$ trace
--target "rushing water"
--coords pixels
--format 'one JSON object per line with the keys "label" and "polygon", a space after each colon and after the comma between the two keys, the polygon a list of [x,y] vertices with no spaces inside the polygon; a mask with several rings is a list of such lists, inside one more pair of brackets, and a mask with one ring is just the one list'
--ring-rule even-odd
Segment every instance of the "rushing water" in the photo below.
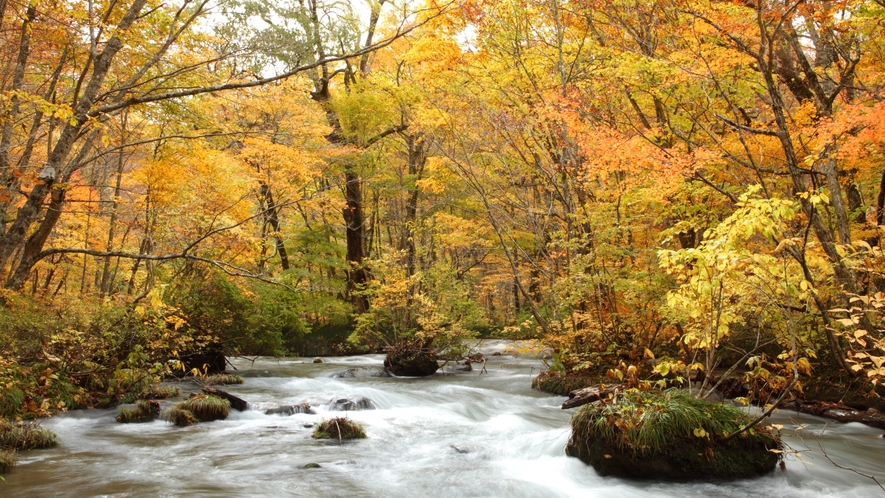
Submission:
{"label": "rushing water", "polygon": [[[382,355],[328,358],[321,365],[297,358],[234,362],[247,383],[224,388],[254,404],[256,410],[233,412],[227,420],[179,428],[161,421],[144,424],[115,424],[116,409],[77,411],[47,420],[44,425],[59,434],[59,448],[22,453],[18,466],[0,484],[1,497],[189,496],[436,497],[598,497],[668,496],[685,497],[848,497],[885,496],[875,482],[852,471],[837,468],[826,458],[862,473],[877,476],[885,485],[885,444],[880,431],[858,424],[834,424],[819,418],[781,413],[772,422],[783,424],[787,443],[802,454],[787,458],[786,469],[761,478],[719,483],[658,483],[599,477],[591,467],[564,455],[571,412],[559,409],[563,398],[530,390],[530,379],[541,367],[540,361],[503,356],[490,357],[486,375],[475,371],[421,378],[334,378],[334,374],[353,367],[381,367]],[[311,424],[344,413],[327,411],[333,397],[366,396],[378,409],[346,412],[346,416],[364,424],[369,438],[341,443],[313,440]],[[317,414],[265,415],[263,409],[308,401]],[[488,342],[482,347],[486,355],[505,346],[502,342]],[[318,463],[320,468],[303,468],[308,463]]]}

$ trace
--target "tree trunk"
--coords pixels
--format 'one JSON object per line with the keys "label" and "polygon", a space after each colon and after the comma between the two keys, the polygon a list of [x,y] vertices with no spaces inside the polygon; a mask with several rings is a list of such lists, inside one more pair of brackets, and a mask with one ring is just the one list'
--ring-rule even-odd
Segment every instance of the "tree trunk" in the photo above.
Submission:
{"label": "tree trunk", "polygon": [[284,242],[281,233],[281,225],[279,221],[279,208],[275,203],[270,187],[265,183],[261,181],[260,188],[260,194],[265,205],[265,216],[264,214],[265,225],[270,225],[273,231],[273,235],[276,250],[280,258],[281,266],[284,271],[289,269],[290,265]]}

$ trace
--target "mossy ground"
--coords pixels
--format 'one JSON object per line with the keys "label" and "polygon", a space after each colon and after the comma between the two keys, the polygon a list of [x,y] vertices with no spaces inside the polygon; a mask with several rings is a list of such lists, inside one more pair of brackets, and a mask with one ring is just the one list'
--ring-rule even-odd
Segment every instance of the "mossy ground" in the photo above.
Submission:
{"label": "mossy ground", "polygon": [[605,380],[596,375],[575,373],[564,374],[551,371],[547,371],[540,374],[532,380],[532,388],[545,392],[558,395],[567,396],[571,391],[591,386],[597,385]]}
{"label": "mossy ground", "polygon": [[762,428],[753,429],[724,443],[720,441],[722,437],[737,430],[750,419],[734,406],[698,400],[683,391],[669,390],[662,393],[624,393],[617,404],[596,403],[582,407],[572,418],[573,432],[566,449],[568,455],[577,457],[594,467],[600,474],[636,478],[685,480],[741,478],[764,474],[774,469],[780,459],[780,454],[772,451],[781,449],[781,442],[775,435]]}
{"label": "mossy ground", "polygon": [[362,425],[346,418],[341,417],[327,420],[326,420],[317,425],[312,436],[314,439],[351,439],[366,438],[366,434]]}

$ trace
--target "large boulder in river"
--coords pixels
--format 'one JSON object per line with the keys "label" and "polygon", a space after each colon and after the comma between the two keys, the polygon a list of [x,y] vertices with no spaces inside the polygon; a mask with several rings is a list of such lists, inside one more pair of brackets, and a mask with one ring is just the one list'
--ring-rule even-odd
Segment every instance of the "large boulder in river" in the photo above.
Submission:
{"label": "large boulder in river", "polygon": [[311,407],[307,402],[303,402],[296,405],[284,405],[274,408],[267,409],[264,414],[271,415],[283,415],[288,416],[296,414],[311,414],[315,413]]}
{"label": "large boulder in river", "polygon": [[773,470],[780,460],[782,444],[778,436],[760,426],[724,442],[722,436],[735,432],[749,421],[749,417],[734,406],[700,400],[683,391],[669,390],[662,393],[622,393],[619,401],[611,403],[599,402],[583,406],[572,418],[572,435],[566,448],[566,454],[577,457],[595,468],[599,474],[632,478],[678,480],[702,480],[744,478],[764,474]]}
{"label": "large boulder in river", "polygon": [[439,365],[435,354],[420,350],[403,350],[399,351],[390,351],[384,361],[384,366],[396,376],[422,377],[432,375],[438,370]]}

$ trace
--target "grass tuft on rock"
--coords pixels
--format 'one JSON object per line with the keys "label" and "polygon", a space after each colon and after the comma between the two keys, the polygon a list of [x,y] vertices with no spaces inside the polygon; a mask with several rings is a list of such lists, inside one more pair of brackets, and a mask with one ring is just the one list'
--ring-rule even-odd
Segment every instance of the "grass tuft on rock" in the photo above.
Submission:
{"label": "grass tuft on rock", "polygon": [[228,374],[222,373],[212,375],[206,378],[205,383],[207,385],[227,385],[242,384],[245,382],[244,378],[238,375],[234,374]]}
{"label": "grass tuft on rock", "polygon": [[19,450],[42,449],[54,447],[58,445],[57,436],[52,432],[33,423],[27,424],[18,423],[0,422],[0,449]]}
{"label": "grass tuft on rock", "polygon": [[358,423],[343,417],[339,417],[323,421],[317,425],[313,433],[312,437],[316,439],[352,439],[367,438],[363,426]]}
{"label": "grass tuft on rock", "polygon": [[160,406],[157,401],[149,400],[140,400],[136,402],[136,407],[132,409],[121,408],[116,418],[117,422],[124,423],[140,423],[153,421],[159,417],[160,411]]}
{"label": "grass tuft on rock", "polygon": [[215,396],[200,394],[195,394],[194,396],[180,403],[176,406],[192,413],[199,421],[204,422],[227,419],[231,406],[229,401]]}
{"label": "grass tuft on rock", "polygon": [[782,446],[777,436],[762,428],[752,429],[725,443],[720,442],[721,438],[736,431],[749,421],[749,417],[734,406],[697,399],[682,390],[672,389],[659,394],[638,392],[622,394],[618,403],[596,403],[583,406],[572,418],[572,435],[566,449],[568,455],[577,457],[594,467],[600,474],[639,478],[685,480],[689,479],[740,478],[764,474],[774,469],[780,459],[779,451]]}
{"label": "grass tuft on rock", "polygon": [[186,427],[194,424],[200,422],[194,414],[188,410],[182,408],[178,405],[177,405],[162,413],[162,418],[168,422],[180,427]]}
{"label": "grass tuft on rock", "polygon": [[10,450],[4,451],[0,450],[0,474],[4,474],[8,472],[14,467],[17,462],[17,457],[14,451]]}

